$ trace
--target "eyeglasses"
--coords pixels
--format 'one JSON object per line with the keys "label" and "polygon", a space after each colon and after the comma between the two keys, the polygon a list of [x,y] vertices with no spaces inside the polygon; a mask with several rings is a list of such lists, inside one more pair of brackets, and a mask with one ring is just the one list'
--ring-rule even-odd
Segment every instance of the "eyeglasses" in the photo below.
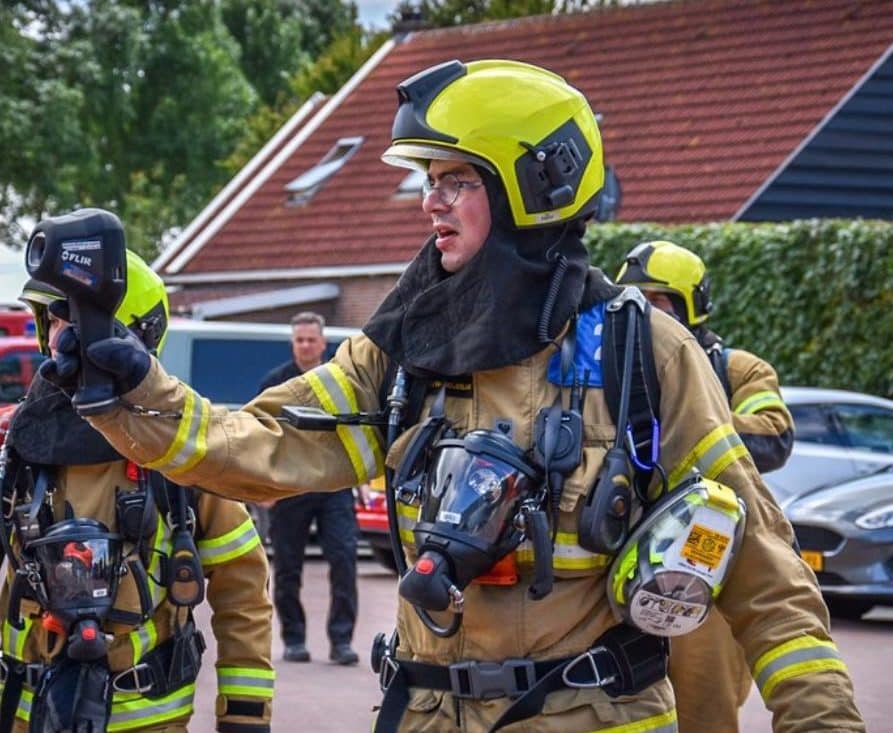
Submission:
{"label": "eyeglasses", "polygon": [[422,198],[425,200],[430,193],[435,192],[439,201],[442,205],[449,206],[454,205],[463,189],[466,188],[473,190],[484,185],[482,181],[470,181],[460,180],[455,174],[447,173],[440,177],[439,181],[435,184],[430,177],[426,177],[421,187]]}

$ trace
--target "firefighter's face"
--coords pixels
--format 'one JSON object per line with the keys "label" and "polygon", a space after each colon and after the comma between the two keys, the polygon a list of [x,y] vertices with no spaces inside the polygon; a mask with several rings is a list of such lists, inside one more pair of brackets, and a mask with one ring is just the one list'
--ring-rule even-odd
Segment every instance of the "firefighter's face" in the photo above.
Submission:
{"label": "firefighter's face", "polygon": [[48,344],[50,349],[51,357],[57,358],[56,343],[57,339],[62,330],[68,326],[69,322],[62,319],[50,312],[48,315]]}
{"label": "firefighter's face", "polygon": [[460,270],[483,246],[491,227],[491,215],[488,198],[480,176],[472,165],[453,161],[431,160],[428,170],[428,183],[431,189],[423,198],[423,211],[430,216],[435,236],[435,245],[441,254],[441,265],[447,272],[454,273]]}

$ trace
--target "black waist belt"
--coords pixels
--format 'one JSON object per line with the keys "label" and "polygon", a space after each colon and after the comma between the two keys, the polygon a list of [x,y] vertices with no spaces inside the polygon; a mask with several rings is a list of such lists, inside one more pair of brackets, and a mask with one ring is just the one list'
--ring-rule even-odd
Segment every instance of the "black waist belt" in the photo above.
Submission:
{"label": "black waist belt", "polygon": [[148,698],[160,698],[188,683],[194,682],[198,675],[202,654],[206,647],[202,634],[190,623],[185,628],[157,647],[143,656],[139,663],[114,675],[112,679],[112,687],[115,692],[139,693]]}
{"label": "black waist belt", "polygon": [[373,733],[396,733],[409,701],[409,690],[413,687],[445,691],[460,699],[484,700],[505,697],[512,699],[512,703],[490,729],[490,733],[510,724],[538,715],[542,710],[547,695],[560,689],[575,688],[600,688],[612,697],[637,693],[667,676],[668,643],[666,639],[643,633],[632,627],[621,624],[610,629],[597,640],[591,648],[576,656],[552,660],[509,659],[501,662],[464,661],[445,666],[387,658],[382,660],[380,671],[381,684],[385,694]]}

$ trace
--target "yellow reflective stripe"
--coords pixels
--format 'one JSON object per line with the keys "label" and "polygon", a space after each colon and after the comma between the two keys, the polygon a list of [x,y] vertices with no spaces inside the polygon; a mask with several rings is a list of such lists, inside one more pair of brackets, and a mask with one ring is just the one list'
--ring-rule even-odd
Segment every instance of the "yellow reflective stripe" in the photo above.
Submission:
{"label": "yellow reflective stripe", "polygon": [[[331,414],[347,414],[357,412],[359,408],[355,393],[344,371],[337,364],[329,363],[303,374],[322,407]],[[375,433],[371,426],[349,425],[338,425],[336,432],[350,460],[358,481],[362,483],[382,472],[384,464],[384,458]]]}
{"label": "yellow reflective stripe", "polygon": [[[612,560],[609,556],[590,552],[579,545],[578,534],[566,532],[557,532],[553,552],[553,568],[557,570],[586,570],[607,567]],[[516,550],[516,560],[522,564],[529,564],[534,562],[534,555],[532,543],[526,539]]]}
{"label": "yellow reflective stripe", "polygon": [[419,511],[419,507],[411,505],[398,501],[397,504],[398,525],[399,535],[403,542],[411,546],[414,542],[414,538],[413,529],[418,520]]}
{"label": "yellow reflective stripe", "polygon": [[218,694],[258,697],[269,699],[273,698],[275,674],[273,670],[253,668],[233,667],[222,667],[217,669],[218,689]]}
{"label": "yellow reflective stripe", "polygon": [[642,720],[623,724],[607,728],[601,728],[590,733],[676,733],[678,729],[676,724],[677,718],[676,710],[674,709],[665,713],[647,718]]}
{"label": "yellow reflective stripe", "polygon": [[209,403],[192,390],[187,388],[186,400],[174,439],[166,452],[159,458],[146,464],[145,468],[162,470],[166,473],[173,475],[187,471],[203,459],[207,451],[207,432],[210,413]]}
{"label": "yellow reflective stripe", "polygon": [[234,529],[216,538],[200,540],[197,544],[201,560],[202,566],[210,566],[230,561],[249,552],[260,544],[260,539],[252,519],[248,518],[240,525]]}
{"label": "yellow reflective stripe", "polygon": [[2,649],[5,650],[7,655],[19,660],[24,660],[24,650],[27,639],[31,631],[34,621],[29,618],[22,619],[23,625],[23,629],[18,629],[14,626],[6,619],[3,620],[2,642]]}
{"label": "yellow reflective stripe", "polygon": [[128,634],[133,650],[133,664],[137,664],[142,658],[145,653],[155,648],[157,644],[157,631],[154,620],[150,619],[143,625]]}
{"label": "yellow reflective stripe", "polygon": [[153,540],[151,556],[147,571],[150,596],[153,608],[157,608],[167,595],[167,587],[159,582],[162,578],[162,566],[163,558],[169,556],[172,550],[169,530],[162,517],[159,514],[155,536]]}
{"label": "yellow reflective stripe", "polygon": [[161,698],[151,699],[140,697],[134,697],[131,693],[126,696],[114,693],[110,719],[107,729],[110,733],[153,725],[191,714],[195,692],[195,683],[190,683]]}
{"label": "yellow reflective stripe", "polygon": [[23,687],[17,707],[15,716],[27,722],[30,722],[30,716],[33,704],[33,691]]}
{"label": "yellow reflective stripe", "polygon": [[751,395],[734,408],[734,413],[740,415],[749,414],[753,414],[763,410],[772,409],[781,409],[787,412],[786,406],[780,396],[775,392],[770,390],[766,390]]}
{"label": "yellow reflective stripe", "polygon": [[781,644],[763,654],[754,664],[752,675],[764,700],[768,702],[778,684],[788,679],[808,674],[830,671],[846,671],[846,667],[835,644],[830,641],[824,641],[808,635]]}
{"label": "yellow reflective stripe", "polygon": [[726,468],[740,458],[747,455],[747,450],[740,438],[730,424],[723,424],[714,429],[700,440],[670,474],[668,481],[671,487],[681,482],[696,465],[700,468],[702,475],[708,478],[716,478]]}

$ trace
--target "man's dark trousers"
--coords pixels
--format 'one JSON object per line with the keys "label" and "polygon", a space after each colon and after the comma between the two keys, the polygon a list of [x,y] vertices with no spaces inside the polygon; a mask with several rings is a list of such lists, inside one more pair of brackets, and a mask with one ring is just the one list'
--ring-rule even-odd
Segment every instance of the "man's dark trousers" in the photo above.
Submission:
{"label": "man's dark trousers", "polygon": [[356,557],[358,532],[353,505],[353,493],[350,488],[334,492],[311,493],[279,500],[272,508],[271,533],[274,555],[274,602],[281,626],[281,635],[285,645],[303,644],[306,639],[306,620],[300,597],[305,548],[312,520],[316,518],[317,536],[324,557],[329,564],[330,604],[326,630],[332,645],[351,642],[357,613]]}

